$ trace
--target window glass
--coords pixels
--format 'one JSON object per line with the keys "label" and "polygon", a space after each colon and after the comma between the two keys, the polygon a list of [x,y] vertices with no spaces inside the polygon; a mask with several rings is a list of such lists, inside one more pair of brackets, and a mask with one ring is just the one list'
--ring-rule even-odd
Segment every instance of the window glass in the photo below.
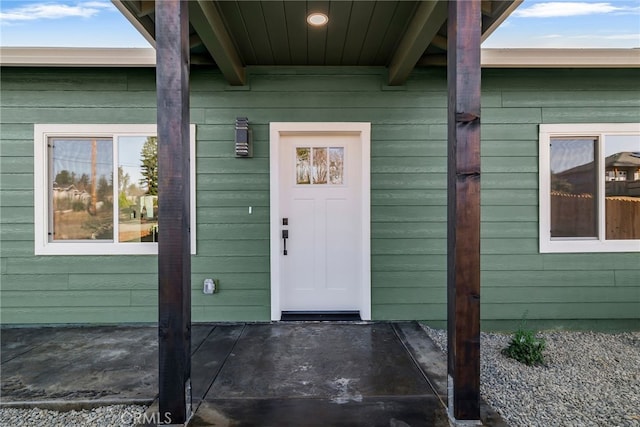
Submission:
{"label": "window glass", "polygon": [[326,184],[327,182],[328,165],[327,162],[327,147],[321,147],[319,148],[313,148],[313,167],[312,169],[313,173],[312,175],[314,184]]}
{"label": "window glass", "polygon": [[550,145],[551,183],[550,193],[551,217],[551,238],[576,237],[597,237],[597,179],[595,157],[596,159],[597,141],[592,138],[572,139],[561,139],[553,138]]}
{"label": "window glass", "polygon": [[113,240],[113,139],[87,138],[50,138],[49,145],[51,154],[50,209],[52,216],[49,237],[49,241],[105,240],[109,241]]}
{"label": "window glass", "polygon": [[296,184],[335,185],[342,185],[344,182],[344,147],[296,147],[296,163],[295,167],[296,173]]}
{"label": "window glass", "polygon": [[539,220],[540,226],[539,243],[541,252],[640,252],[640,123],[597,123],[593,124],[540,124],[539,157],[540,161],[539,184],[540,203]]}
{"label": "window glass", "polygon": [[329,163],[330,180],[331,184],[343,184],[344,164],[344,147],[333,147],[329,149],[330,162]]}
{"label": "window glass", "polygon": [[[158,194],[157,126],[152,124],[34,124],[34,251],[35,255],[120,255],[157,254],[159,235],[158,208],[160,200]],[[189,174],[190,224],[196,225],[195,190],[196,182],[195,163],[196,126],[192,124],[189,128]],[[196,226],[190,226],[191,253],[196,254]]]}
{"label": "window glass", "polygon": [[310,148],[306,147],[297,147],[296,150],[296,184],[310,184],[310,169],[311,171],[310,162]]}
{"label": "window glass", "polygon": [[157,138],[153,136],[146,137],[140,136],[128,136],[118,138],[118,241],[123,242],[156,242],[158,238],[158,222],[157,218],[158,198]]}
{"label": "window glass", "polygon": [[611,240],[640,239],[640,137],[633,135],[606,135],[604,143],[605,191],[605,219],[606,239]]}

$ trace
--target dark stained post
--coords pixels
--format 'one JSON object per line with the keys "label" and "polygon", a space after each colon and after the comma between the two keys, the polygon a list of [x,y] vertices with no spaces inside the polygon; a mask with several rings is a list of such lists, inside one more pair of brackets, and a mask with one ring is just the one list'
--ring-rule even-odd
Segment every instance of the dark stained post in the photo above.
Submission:
{"label": "dark stained post", "polygon": [[448,208],[448,249],[447,300],[449,398],[449,412],[458,420],[480,420],[479,402],[480,396],[480,123],[481,73],[480,56],[481,34],[481,0],[460,1],[449,1],[448,30]]}
{"label": "dark stained post", "polygon": [[159,407],[161,418],[173,424],[185,424],[191,415],[191,363],[190,354],[191,332],[191,295],[190,283],[191,273],[190,242],[189,121],[189,22],[187,1],[173,0],[157,0],[156,5],[156,43],[157,59],[156,74],[157,94],[159,227],[158,258],[159,297]]}

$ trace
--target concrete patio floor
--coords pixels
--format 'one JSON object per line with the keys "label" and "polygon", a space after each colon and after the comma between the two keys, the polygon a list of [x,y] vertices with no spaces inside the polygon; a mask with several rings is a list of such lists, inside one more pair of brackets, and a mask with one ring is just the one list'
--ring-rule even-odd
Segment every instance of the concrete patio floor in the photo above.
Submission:
{"label": "concrete patio floor", "polygon": [[[446,359],[416,322],[387,323],[367,322],[280,322],[276,323],[219,324],[193,324],[192,329],[192,390],[194,415],[189,426],[449,426],[446,410]],[[87,326],[73,327],[1,328],[1,407],[35,407],[64,410],[88,408],[110,404],[149,404],[148,415],[157,412],[158,357],[157,330],[154,326]],[[483,404],[482,416],[484,425],[505,425],[498,415]]]}

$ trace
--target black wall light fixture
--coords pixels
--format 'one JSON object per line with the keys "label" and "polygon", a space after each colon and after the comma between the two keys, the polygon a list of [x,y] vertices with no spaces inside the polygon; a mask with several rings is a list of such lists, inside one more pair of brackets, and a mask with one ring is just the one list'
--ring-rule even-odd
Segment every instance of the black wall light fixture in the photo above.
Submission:
{"label": "black wall light fixture", "polygon": [[235,153],[236,157],[242,157],[249,158],[253,156],[253,149],[252,144],[251,131],[249,128],[248,117],[237,117],[235,125]]}

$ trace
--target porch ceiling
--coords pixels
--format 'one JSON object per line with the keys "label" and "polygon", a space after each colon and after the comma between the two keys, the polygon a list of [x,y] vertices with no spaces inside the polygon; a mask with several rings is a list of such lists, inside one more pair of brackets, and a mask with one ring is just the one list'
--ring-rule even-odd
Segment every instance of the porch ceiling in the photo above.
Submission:
{"label": "porch ceiling", "polygon": [[[242,85],[246,83],[246,66],[386,66],[389,70],[389,85],[402,84],[416,65],[425,66],[446,64],[447,36],[446,32],[447,0],[419,1],[370,1],[366,0],[292,1],[231,1],[198,0],[189,2],[191,59],[193,64],[217,66],[231,85]],[[155,38],[155,0],[111,0],[153,45]],[[482,0],[482,31],[484,39],[520,4],[522,0]],[[305,18],[312,12],[320,12],[328,15],[329,23],[323,27],[310,27]]]}

